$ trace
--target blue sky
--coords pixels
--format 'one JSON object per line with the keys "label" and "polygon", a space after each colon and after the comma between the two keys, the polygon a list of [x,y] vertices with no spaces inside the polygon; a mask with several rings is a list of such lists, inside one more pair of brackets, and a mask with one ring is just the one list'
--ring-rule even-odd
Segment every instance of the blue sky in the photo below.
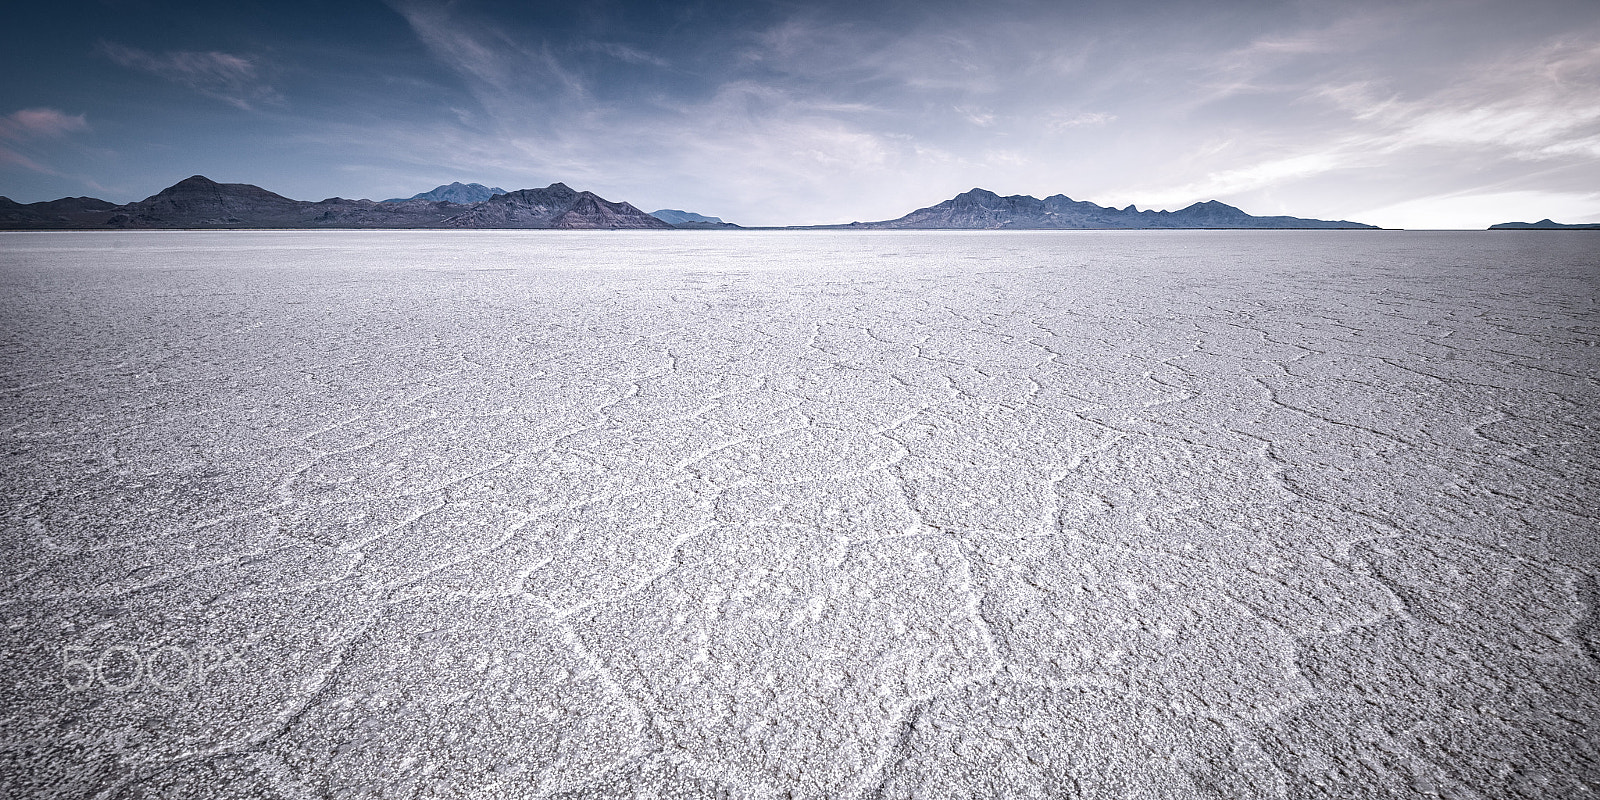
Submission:
{"label": "blue sky", "polygon": [[1256,213],[1351,219],[1394,227],[1479,227],[1506,220],[1600,221],[1600,3],[1589,0],[1382,2],[1022,2],[674,3],[362,2],[182,4],[103,0],[76,4],[14,5],[0,40],[0,194],[25,202],[86,194],[118,202],[143,198],[191,174],[255,184],[298,199],[405,196],[456,180],[523,189],[559,181],[646,208],[677,207],[748,224],[804,224],[892,218],[978,185],[1005,194],[1064,194],[1109,205],[1171,208],[1216,198]]}

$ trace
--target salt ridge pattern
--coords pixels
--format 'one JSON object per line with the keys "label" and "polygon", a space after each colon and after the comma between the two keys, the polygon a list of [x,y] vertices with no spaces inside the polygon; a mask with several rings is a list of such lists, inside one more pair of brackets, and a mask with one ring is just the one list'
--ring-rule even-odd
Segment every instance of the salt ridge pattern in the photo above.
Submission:
{"label": "salt ridge pattern", "polygon": [[[1587,234],[1271,233],[691,233],[150,232],[2,235],[5,684],[0,684],[0,794],[13,797],[1127,797],[1577,797],[1600,784],[1591,726],[1597,706],[1597,292],[1600,264]],[[205,669],[181,681],[179,651]]]}

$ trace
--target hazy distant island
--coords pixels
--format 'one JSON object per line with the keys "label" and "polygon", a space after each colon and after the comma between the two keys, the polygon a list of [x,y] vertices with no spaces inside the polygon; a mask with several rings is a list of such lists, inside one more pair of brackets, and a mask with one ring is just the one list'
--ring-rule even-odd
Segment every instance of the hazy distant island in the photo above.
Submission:
{"label": "hazy distant island", "polygon": [[498,194],[508,194],[507,190],[496,187],[488,187],[478,183],[463,184],[459,182],[453,182],[436,188],[427,192],[419,193],[408,198],[397,198],[381,201],[387,203],[398,203],[413,200],[439,201],[460,204],[470,204],[485,201]]}
{"label": "hazy distant island", "polygon": [[651,215],[663,220],[677,228],[694,229],[740,228],[741,226],[727,222],[717,217],[705,216],[697,213],[674,209],[662,209],[651,212]]}
{"label": "hazy distant island", "polygon": [[1600,230],[1600,223],[1588,223],[1566,224],[1556,223],[1547,218],[1534,223],[1520,222],[1512,222],[1502,223],[1490,226],[1488,230]]}
{"label": "hazy distant island", "polygon": [[1060,193],[1041,200],[1027,195],[1002,196],[981,188],[975,188],[936,205],[920,209],[894,220],[814,227],[854,229],[1079,229],[1378,229],[1371,225],[1347,221],[1331,221],[1283,216],[1253,216],[1237,208],[1214,200],[1196,203],[1178,211],[1140,211],[1132,204],[1120,210],[1085,201],[1076,201]]}
{"label": "hazy distant island", "polygon": [[[373,229],[737,229],[741,226],[689,211],[662,209],[649,215],[627,202],[613,202],[558,182],[544,188],[512,191],[476,184],[451,183],[410,197],[380,201],[331,198],[319,201],[294,200],[250,184],[219,183],[197,174],[145,199],[120,205],[87,196],[24,204],[0,196],[0,230],[185,228],[189,229],[265,228],[272,229],[361,228]],[[1215,200],[1196,203],[1175,212],[1106,207],[1058,194],[1041,200],[1027,195],[1002,196],[978,187],[951,199],[892,220],[835,225],[793,226],[789,229],[991,230],[998,229],[1377,229],[1370,224],[1280,216],[1255,216]],[[1534,226],[1555,225],[1547,220]]]}

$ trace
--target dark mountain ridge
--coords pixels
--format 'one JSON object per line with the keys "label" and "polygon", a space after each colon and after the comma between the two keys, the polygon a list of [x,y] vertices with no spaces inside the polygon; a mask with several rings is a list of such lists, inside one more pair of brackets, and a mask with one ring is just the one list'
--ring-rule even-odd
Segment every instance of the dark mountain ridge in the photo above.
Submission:
{"label": "dark mountain ridge", "polygon": [[625,202],[613,203],[586,191],[576,191],[559,182],[542,189],[524,189],[495,196],[446,221],[446,226],[464,228],[547,228],[570,229],[620,228],[671,228],[669,224],[647,214]]}
{"label": "dark mountain ridge", "polygon": [[95,198],[85,197],[65,198],[28,204],[21,204],[0,196],[0,229],[13,229],[21,227],[33,227],[32,223],[43,220],[49,223],[46,227],[98,227],[110,211],[119,207],[114,204]]}
{"label": "dark mountain ridge", "polygon": [[1294,229],[1375,229],[1375,226],[1346,221],[1331,221],[1282,216],[1253,216],[1235,207],[1214,200],[1195,203],[1178,211],[1140,211],[1133,204],[1119,210],[1059,194],[1040,199],[1025,195],[1002,196],[982,188],[975,188],[942,203],[917,210],[895,220],[812,227],[871,229]]}
{"label": "dark mountain ridge", "polygon": [[1519,222],[1510,222],[1491,225],[1488,230],[1600,230],[1600,223],[1586,223],[1568,224],[1556,223],[1547,218],[1535,223]]}
{"label": "dark mountain ridge", "polygon": [[[451,184],[408,200],[373,201],[332,198],[314,202],[294,200],[250,184],[222,184],[197,174],[145,199],[121,205],[83,196],[23,205],[0,196],[0,229],[21,230],[132,228],[338,228],[399,229],[424,228],[595,229],[644,228],[738,228],[731,224],[685,212],[662,210],[665,221],[624,202],[613,202],[557,182],[545,188],[493,193],[484,200],[466,203],[428,197],[450,196],[451,187],[491,189],[477,185]],[[833,229],[1373,229],[1362,223],[1279,216],[1255,216],[1215,200],[1196,203],[1177,211],[1142,211],[1131,205],[1119,210],[1059,194],[1040,199],[1025,195],[1002,196],[978,187],[937,205],[919,209],[895,220],[805,227]],[[1542,223],[1509,223],[1495,228],[1577,227]]]}
{"label": "dark mountain ridge", "polygon": [[223,184],[196,174],[144,200],[118,205],[91,198],[70,198],[23,205],[0,196],[0,229],[21,230],[135,228],[269,228],[280,229],[353,228],[390,229],[431,228],[668,228],[672,227],[626,203],[613,203],[588,192],[577,192],[558,182],[546,188],[496,194],[483,201],[467,204],[421,199],[379,202],[335,197],[315,202],[294,200],[250,184]]}

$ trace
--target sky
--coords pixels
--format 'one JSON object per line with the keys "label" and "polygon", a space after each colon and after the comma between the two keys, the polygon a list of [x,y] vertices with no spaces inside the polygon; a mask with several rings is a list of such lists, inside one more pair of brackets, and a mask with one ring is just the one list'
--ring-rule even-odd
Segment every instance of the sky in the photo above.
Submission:
{"label": "sky", "polygon": [[119,203],[144,198],[192,174],[257,185],[296,199],[400,197],[458,180],[516,189],[560,182],[645,209],[676,208],[753,226],[891,219],[973,188],[1169,210],[1214,198],[1249,211],[1414,228],[1480,228],[1503,221],[1600,222],[1600,3],[1595,0],[1450,0],[1365,2],[1149,1],[681,2],[340,1],[195,3],[91,0],[75,3],[14,3],[0,38],[0,192],[22,203],[86,194]]}

